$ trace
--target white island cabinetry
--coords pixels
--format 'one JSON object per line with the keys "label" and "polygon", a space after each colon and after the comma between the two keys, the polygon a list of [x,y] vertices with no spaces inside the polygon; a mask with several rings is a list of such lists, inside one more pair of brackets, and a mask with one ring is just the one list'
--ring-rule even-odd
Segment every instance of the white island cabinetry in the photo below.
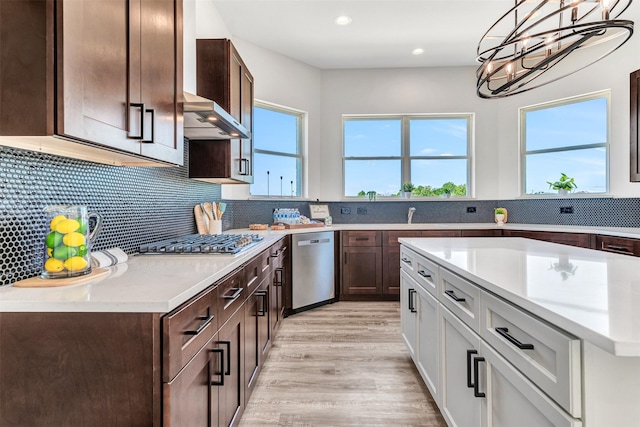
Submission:
{"label": "white island cabinetry", "polygon": [[[636,281],[632,272],[640,270],[640,259],[519,238],[408,239],[401,239],[403,257],[412,260],[412,266],[401,262],[401,279],[408,299],[410,287],[416,289],[411,303],[416,313],[402,309],[402,328],[413,327],[415,334],[412,357],[449,426],[517,427],[550,426],[582,427],[637,426],[640,418],[640,392],[636,389],[640,378],[640,336],[633,329],[640,316],[629,308],[635,293],[629,291]],[[434,280],[433,285],[425,286],[425,275]],[[419,274],[425,264],[431,271]],[[418,322],[422,313],[429,313],[422,322]],[[435,302],[423,299],[421,295],[434,298]]]}

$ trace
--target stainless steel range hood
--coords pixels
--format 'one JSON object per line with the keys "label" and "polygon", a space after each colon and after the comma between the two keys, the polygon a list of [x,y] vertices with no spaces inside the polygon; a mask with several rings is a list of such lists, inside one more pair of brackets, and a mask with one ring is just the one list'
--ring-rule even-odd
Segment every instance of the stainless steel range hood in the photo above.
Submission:
{"label": "stainless steel range hood", "polygon": [[184,100],[184,136],[190,139],[220,139],[251,138],[251,133],[219,105],[215,102],[209,99],[193,94],[187,92],[183,92]]}

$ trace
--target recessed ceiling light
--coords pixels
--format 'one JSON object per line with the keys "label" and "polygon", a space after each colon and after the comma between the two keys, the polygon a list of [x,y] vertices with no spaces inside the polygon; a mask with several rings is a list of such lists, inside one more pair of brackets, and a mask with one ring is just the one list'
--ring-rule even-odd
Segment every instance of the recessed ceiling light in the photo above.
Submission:
{"label": "recessed ceiling light", "polygon": [[342,26],[350,24],[352,22],[352,18],[348,16],[338,16],[335,20],[334,22],[338,25],[342,25]]}
{"label": "recessed ceiling light", "polygon": [[424,53],[424,50],[421,48],[417,48],[412,51],[412,53],[415,55],[420,55]]}

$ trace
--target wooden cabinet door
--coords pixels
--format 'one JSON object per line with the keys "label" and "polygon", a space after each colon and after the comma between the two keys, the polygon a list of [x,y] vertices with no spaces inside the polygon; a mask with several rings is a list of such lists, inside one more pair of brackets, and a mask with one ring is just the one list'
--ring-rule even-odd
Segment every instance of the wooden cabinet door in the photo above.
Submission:
{"label": "wooden cabinet door", "polygon": [[131,138],[139,132],[139,108],[130,108],[130,104],[140,102],[139,77],[130,80],[131,75],[139,74],[139,46],[134,45],[139,26],[133,20],[136,15],[139,19],[139,1],[114,0],[105,2],[65,1],[56,2],[58,20],[57,95],[57,134],[68,136],[133,153],[140,154],[140,140]]}
{"label": "wooden cabinet door", "polygon": [[244,306],[244,372],[245,406],[248,401],[259,372],[259,365],[260,361],[259,356],[261,352],[259,348],[259,333],[258,329],[259,317],[259,304],[263,304],[257,290],[245,301]]}
{"label": "wooden cabinet door", "polygon": [[[253,132],[252,122],[253,110],[253,78],[243,65],[241,75],[240,120],[241,124],[251,132]],[[241,139],[240,146],[240,174],[243,180],[248,183],[253,183],[253,149],[252,138]]]}
{"label": "wooden cabinet door", "polygon": [[177,109],[181,108],[182,88],[182,0],[160,0],[152,1],[142,0],[140,4],[140,47],[139,52],[140,68],[132,70],[132,81],[136,80],[136,74],[139,74],[140,98],[145,107],[144,137],[140,152],[144,155],[182,165],[183,159],[182,112]]}
{"label": "wooden cabinet door", "polygon": [[382,247],[343,247],[343,261],[342,266],[343,278],[342,282],[343,286],[342,293],[347,295],[360,294],[382,294]]}
{"label": "wooden cabinet door", "polygon": [[233,426],[238,425],[245,406],[244,401],[244,374],[243,370],[244,360],[244,309],[239,309],[230,318],[219,331],[219,339],[218,343],[225,351],[225,373],[224,386],[220,387],[219,404],[219,426]]}
{"label": "wooden cabinet door", "polygon": [[258,346],[260,366],[263,364],[271,345],[271,337],[272,337],[270,324],[271,310],[270,294],[272,290],[272,284],[269,276],[263,280],[263,281],[258,291],[260,298],[258,302]]}
{"label": "wooden cabinet door", "polygon": [[[473,359],[478,356],[480,341],[479,337],[443,306],[441,311],[441,344],[441,374],[443,381],[441,392],[441,412],[449,426],[481,426],[481,398],[474,396],[473,380],[475,375],[481,380],[482,375],[476,375],[473,367]],[[479,390],[485,390],[485,384],[479,384]]]}
{"label": "wooden cabinet door", "polygon": [[218,404],[219,392],[224,375],[223,365],[226,355],[217,343],[217,334],[203,347],[173,380],[163,385],[164,403],[163,417],[164,417],[163,425],[169,427],[189,427],[218,426]]}

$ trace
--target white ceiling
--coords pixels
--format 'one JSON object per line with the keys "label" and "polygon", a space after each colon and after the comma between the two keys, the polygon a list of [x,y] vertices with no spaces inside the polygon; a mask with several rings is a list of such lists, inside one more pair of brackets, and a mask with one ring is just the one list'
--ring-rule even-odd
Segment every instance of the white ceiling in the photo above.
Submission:
{"label": "white ceiling", "polygon": [[[214,0],[215,5],[232,35],[259,46],[272,50],[320,69],[422,67],[478,65],[475,61],[477,44],[481,37],[495,21],[514,5],[514,0],[270,0]],[[334,19],[340,15],[349,15],[353,20],[350,25],[342,27],[335,24]],[[417,56],[410,53],[416,48],[423,48],[425,53]]]}

